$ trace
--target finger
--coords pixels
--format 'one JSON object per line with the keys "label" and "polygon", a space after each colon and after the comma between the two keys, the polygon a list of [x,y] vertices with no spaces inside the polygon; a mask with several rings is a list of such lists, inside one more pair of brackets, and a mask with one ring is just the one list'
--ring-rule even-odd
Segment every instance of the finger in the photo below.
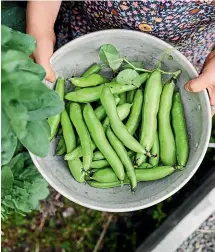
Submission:
{"label": "finger", "polygon": [[199,75],[200,76],[196,78],[192,80],[191,80],[185,85],[185,89],[188,91],[193,92],[199,92],[205,89],[210,86],[211,86],[215,83],[215,79],[214,74],[209,71],[204,71],[203,73]]}

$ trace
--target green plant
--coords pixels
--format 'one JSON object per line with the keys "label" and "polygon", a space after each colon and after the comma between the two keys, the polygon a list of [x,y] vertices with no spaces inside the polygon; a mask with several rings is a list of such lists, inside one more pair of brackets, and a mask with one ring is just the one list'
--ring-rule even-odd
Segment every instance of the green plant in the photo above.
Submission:
{"label": "green plant", "polygon": [[25,148],[34,154],[39,156],[44,157],[48,154],[49,146],[50,127],[47,121],[48,117],[53,116],[61,112],[64,107],[64,103],[60,98],[56,92],[50,89],[42,83],[45,73],[44,69],[29,57],[36,49],[36,43],[33,37],[14,30],[6,26],[2,25],[1,30],[2,39],[1,43],[2,57],[1,67],[2,81],[2,124],[1,139],[2,147],[1,151],[2,171],[2,218],[6,219],[8,215],[15,211],[19,213],[27,213],[38,207],[38,201],[47,197],[48,193],[47,184],[37,171],[32,162],[28,153],[24,152],[14,156],[16,150],[21,143]]}
{"label": "green plant", "polygon": [[7,165],[3,166],[1,173],[2,178],[1,191],[1,216],[3,220],[7,219],[9,214],[16,212],[22,214],[28,213],[35,209],[38,209],[39,200],[44,199],[48,196],[49,192],[48,188],[48,184],[41,176],[37,170],[34,166],[28,153],[29,152],[23,152],[14,156]]}
{"label": "green plant", "polygon": [[49,125],[47,121],[47,117],[55,115],[61,112],[65,105],[56,92],[50,89],[42,83],[45,73],[44,69],[39,65],[33,62],[33,60],[29,58],[29,55],[33,53],[36,48],[36,44],[34,38],[30,36],[13,30],[5,26],[2,26],[2,63],[1,67],[2,79],[2,165],[7,164],[13,156],[18,140],[30,151],[36,155],[44,157],[48,154],[50,129]]}
{"label": "green plant", "polygon": [[159,226],[163,221],[166,217],[167,216],[163,209],[163,204],[164,206],[163,202],[162,202],[158,204],[157,203],[156,208],[153,212],[152,216],[155,221],[156,219],[156,226]]}

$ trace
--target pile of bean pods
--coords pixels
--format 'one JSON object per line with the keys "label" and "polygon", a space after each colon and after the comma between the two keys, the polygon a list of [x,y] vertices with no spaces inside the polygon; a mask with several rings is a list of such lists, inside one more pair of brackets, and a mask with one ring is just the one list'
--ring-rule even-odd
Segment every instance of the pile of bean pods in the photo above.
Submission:
{"label": "pile of bean pods", "polygon": [[[64,94],[65,83],[64,78],[58,78],[55,90],[61,98],[66,100],[65,110],[61,114],[48,119],[51,127],[51,140],[57,133],[60,137],[56,151],[57,156],[65,154],[64,160],[67,160],[69,168],[75,180],[81,183],[87,183],[93,187],[100,188],[108,188],[115,187],[125,184],[130,184],[132,191],[136,188],[139,181],[151,181],[161,179],[171,174],[177,170],[181,170],[186,165],[189,153],[186,125],[180,94],[176,89],[175,82],[180,71],[169,73],[159,69],[147,70],[140,67],[140,62],[131,62],[114,54],[108,58],[111,49],[105,45],[100,53],[100,59],[105,58],[107,64],[112,68],[114,78],[110,79],[100,74],[101,65],[95,63],[80,77],[70,78],[71,84],[75,86],[74,91]],[[166,83],[162,83],[162,74],[169,74],[170,78]],[[117,60],[121,62],[116,70],[114,64]]]}

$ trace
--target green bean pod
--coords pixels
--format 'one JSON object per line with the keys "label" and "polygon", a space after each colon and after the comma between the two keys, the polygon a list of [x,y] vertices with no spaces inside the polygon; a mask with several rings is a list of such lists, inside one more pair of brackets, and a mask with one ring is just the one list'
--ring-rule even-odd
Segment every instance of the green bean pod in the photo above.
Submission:
{"label": "green bean pod", "polygon": [[82,112],[80,105],[77,103],[71,103],[70,108],[70,117],[75,128],[78,134],[81,144],[83,156],[83,167],[86,172],[90,167],[92,162],[93,152],[91,146],[91,139],[88,131],[84,121],[83,119]]}
{"label": "green bean pod", "polygon": [[82,77],[87,77],[93,74],[99,73],[101,70],[101,66],[98,64],[96,63],[94,64],[87,69],[82,75]]}
{"label": "green bean pod", "polygon": [[[129,115],[132,104],[126,103],[118,106],[117,107],[117,112],[120,119],[122,121]],[[106,117],[103,123],[103,126],[105,130],[107,129],[110,124],[109,119],[110,118]]]}
{"label": "green bean pod", "polygon": [[170,115],[171,111],[173,94],[175,87],[174,80],[170,80],[172,81],[169,81],[165,84],[161,95],[160,104],[158,115],[158,132],[159,136],[160,152],[160,158],[163,165],[171,166],[175,165],[176,161],[176,150],[175,141],[171,125]]}
{"label": "green bean pod", "polygon": [[99,85],[109,82],[109,81],[110,80],[105,77],[98,74],[93,74],[87,77],[74,77],[70,79],[73,85],[75,85],[75,86],[84,88],[85,87],[90,87]]}
{"label": "green bean pod", "polygon": [[76,139],[73,127],[69,117],[65,109],[61,114],[61,123],[63,131],[63,136],[65,141],[67,152],[68,153],[72,152],[76,146]]}
{"label": "green bean pod", "polygon": [[135,97],[136,90],[130,90],[132,91],[128,91],[127,94],[126,99],[128,103],[133,103],[134,95]]}
{"label": "green bean pod", "polygon": [[[64,160],[74,160],[72,159],[83,157],[82,149],[81,145],[77,146],[71,153],[67,153],[64,158]],[[95,144],[91,141],[91,146],[93,152],[96,148]]]}
{"label": "green bean pod", "polygon": [[[108,128],[107,131],[107,136],[109,141],[119,157],[125,168],[126,172],[131,184],[131,188],[134,189],[135,189],[137,185],[137,181],[133,166],[131,161],[125,148],[121,141],[117,138],[110,128]],[[102,182],[101,180],[100,182]]]}
{"label": "green bean pod", "polygon": [[[103,86],[105,85],[103,83],[102,85],[95,87],[83,88],[79,90],[66,94],[65,98],[66,100],[70,100],[76,102],[84,103],[91,102],[99,100]],[[120,84],[116,82],[112,82],[105,84],[109,87],[110,87],[112,93],[115,94],[120,94],[137,88],[136,86],[132,85],[128,85]]]}
{"label": "green bean pod", "polygon": [[177,91],[173,97],[173,102],[171,114],[172,116],[172,122],[175,138],[176,145],[176,149],[177,161],[179,166],[185,166],[187,162],[189,154],[189,148],[187,131],[186,124],[183,107],[180,95]]}
{"label": "green bean pod", "polygon": [[[101,105],[97,107],[94,111],[97,117],[100,121],[106,117],[106,113],[104,107]],[[121,99],[117,96],[113,96],[115,97],[115,101],[116,105],[119,104],[120,100]]]}
{"label": "green bean pod", "polygon": [[131,112],[128,119],[127,123],[125,124],[127,128],[131,135],[133,135],[136,131],[140,122],[141,118],[141,111],[143,100],[143,94],[142,90],[138,89],[136,92],[135,97],[134,95],[133,105],[131,109]]}
{"label": "green bean pod", "polygon": [[126,92],[119,94],[119,96],[120,100],[119,105],[121,105],[125,103],[126,103]]}
{"label": "green bean pod", "polygon": [[[56,134],[60,123],[60,119],[61,117],[60,113],[54,116],[49,117],[48,120],[48,124],[49,122],[51,132],[49,140],[51,141]],[[64,78],[59,77],[57,80],[56,88],[55,90],[61,99],[64,100],[64,91],[65,83]]]}
{"label": "green bean pod", "polygon": [[57,144],[56,151],[56,152],[61,148],[63,148],[61,147],[66,144],[65,143],[63,136],[61,136]]}
{"label": "green bean pod", "polygon": [[101,189],[105,189],[117,187],[121,186],[121,182],[120,181],[110,182],[103,182],[103,183],[95,181],[88,181],[88,184],[93,187]]}
{"label": "green bean pod", "polygon": [[61,137],[58,143],[56,150],[56,155],[63,155],[66,151],[66,147],[65,142],[63,137]]}
{"label": "green bean pod", "polygon": [[93,154],[93,161],[96,161],[105,159],[104,155],[99,151],[95,151]]}
{"label": "green bean pod", "polygon": [[151,154],[156,157],[150,157],[149,160],[149,164],[150,164],[154,167],[158,166],[159,162],[160,154],[160,150],[159,141],[158,134],[156,131],[156,133],[153,145],[151,150]]}
{"label": "green bean pod", "polygon": [[118,115],[116,106],[113,95],[110,90],[109,86],[104,86],[102,90],[101,97],[101,102],[105,109],[110,122],[111,127],[112,129],[116,135],[122,142],[126,147],[133,151],[138,152],[145,153],[145,150],[140,144],[128,131],[126,127],[121,121]]}
{"label": "green bean pod", "polygon": [[109,163],[110,165],[113,169],[119,180],[122,181],[124,180],[125,176],[124,168],[120,160],[115,152],[108,142],[104,132],[103,126],[97,118],[90,104],[87,104],[84,109],[83,113],[85,121],[90,132],[92,138],[94,142],[97,147],[101,152]]}
{"label": "green bean pod", "polygon": [[97,169],[104,168],[108,166],[109,166],[109,164],[107,160],[105,159],[101,160],[93,161],[91,165],[91,168],[96,168]]}
{"label": "green bean pod", "polygon": [[[160,71],[156,70],[150,75],[150,76],[147,81],[144,94],[144,100],[142,112],[142,123],[140,135],[140,142],[146,152],[150,152],[151,149],[154,141],[154,137],[156,133],[157,129],[157,115],[159,108],[160,98],[162,90],[161,75]],[[136,163],[138,166],[145,161],[146,158],[144,154],[138,153],[136,156]]]}
{"label": "green bean pod", "polygon": [[106,183],[111,182],[115,182],[119,181],[117,177],[112,168],[107,168],[109,167],[101,169],[100,169],[93,173],[91,177],[90,178],[98,182],[104,182]]}
{"label": "green bean pod", "polygon": [[168,176],[174,172],[175,170],[175,168],[170,166],[159,166],[161,167],[156,167],[149,169],[135,169],[135,172],[138,183],[140,181],[152,181],[161,179]]}
{"label": "green bean pod", "polygon": [[84,178],[83,167],[82,163],[79,158],[77,158],[73,160],[69,160],[68,163],[69,168],[75,180],[80,183],[82,183],[86,180]]}
{"label": "green bean pod", "polygon": [[[81,146],[77,146],[72,152],[65,155],[64,159],[67,160],[72,160],[78,157],[82,157],[83,155]],[[96,115],[96,117],[100,120],[102,120],[105,115],[106,117],[106,113],[104,108],[101,104],[101,106],[97,107],[94,111]],[[120,117],[122,114],[122,118],[126,118],[127,117],[126,114],[130,112],[130,108],[128,112],[127,108],[128,110],[128,106],[127,105],[125,106],[120,107],[119,111],[118,112]],[[95,144],[92,141],[92,150],[93,152],[96,148]],[[119,97],[115,97],[115,101],[117,105],[119,101]],[[106,125],[108,123],[109,126],[109,121],[104,120],[106,121]],[[129,109],[131,105],[129,103]]]}
{"label": "green bean pod", "polygon": [[140,74],[140,79],[141,85],[145,83],[149,77],[151,75],[148,73],[144,73]]}
{"label": "green bean pod", "polygon": [[[170,175],[176,171],[177,170],[173,167],[169,166],[159,166],[149,169],[135,169],[135,174],[138,182],[142,182],[153,181],[161,179],[166,177]],[[93,173],[92,177],[92,179],[94,174],[98,175],[99,173],[99,176],[95,176],[96,180],[97,178],[97,182],[104,183],[115,183],[112,185],[117,186],[121,185],[116,183],[115,184],[117,178],[112,169],[108,168],[103,168],[105,169],[98,170]],[[123,181],[123,184],[128,184],[128,181],[126,176],[124,183]],[[99,186],[99,184],[93,184],[98,186],[95,187]],[[107,188],[109,187],[105,187],[103,188]],[[121,182],[119,181],[118,181],[119,183]]]}

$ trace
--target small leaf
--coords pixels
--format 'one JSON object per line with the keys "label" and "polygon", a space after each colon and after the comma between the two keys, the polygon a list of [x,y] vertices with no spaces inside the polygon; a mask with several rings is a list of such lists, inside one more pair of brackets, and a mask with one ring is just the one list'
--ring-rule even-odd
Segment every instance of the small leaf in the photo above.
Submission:
{"label": "small leaf", "polygon": [[119,52],[113,45],[109,44],[105,44],[100,47],[99,55],[100,59],[100,60],[107,64],[109,63],[109,59],[110,60],[116,59],[120,57]]}
{"label": "small leaf", "polygon": [[14,179],[13,174],[11,170],[8,166],[4,166],[1,171],[1,187],[4,189],[11,189],[13,185]]}
{"label": "small leaf", "polygon": [[109,65],[112,70],[115,71],[120,67],[123,61],[123,58],[120,58],[109,62]]}
{"label": "small leaf", "polygon": [[36,121],[29,121],[26,129],[27,133],[25,137],[26,138],[20,139],[20,140],[23,145],[31,152],[36,155],[42,157],[46,157],[48,153],[49,149],[49,141],[47,133],[43,126],[38,122]]}
{"label": "small leaf", "polygon": [[139,87],[141,84],[141,80],[139,74],[134,70],[130,69],[126,69],[122,71],[117,75],[117,82],[121,84],[129,85],[133,85],[137,87]]}
{"label": "small leaf", "polygon": [[109,65],[114,71],[118,69],[122,63],[123,61],[122,57],[121,59],[120,56],[119,52],[113,45],[109,44],[104,44],[106,45],[101,46],[99,53],[100,60],[104,62],[104,63]]}

